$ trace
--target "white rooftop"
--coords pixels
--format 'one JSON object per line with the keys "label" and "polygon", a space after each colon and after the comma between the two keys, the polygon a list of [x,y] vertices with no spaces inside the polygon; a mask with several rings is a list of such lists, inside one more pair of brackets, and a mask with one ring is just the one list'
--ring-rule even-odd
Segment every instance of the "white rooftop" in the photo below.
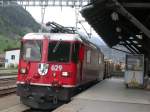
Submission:
{"label": "white rooftop", "polygon": [[41,40],[47,38],[51,40],[60,40],[73,41],[78,40],[79,41],[83,41],[79,38],[81,37],[77,34],[73,34],[59,33],[29,33],[25,35],[22,39],[29,40]]}

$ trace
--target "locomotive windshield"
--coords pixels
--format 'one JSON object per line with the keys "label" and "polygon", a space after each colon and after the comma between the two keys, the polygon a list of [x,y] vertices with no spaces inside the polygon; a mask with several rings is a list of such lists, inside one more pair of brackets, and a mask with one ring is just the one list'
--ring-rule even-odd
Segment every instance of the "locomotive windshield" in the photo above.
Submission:
{"label": "locomotive windshield", "polygon": [[41,55],[42,51],[42,41],[40,40],[28,40],[22,43],[21,56],[24,60],[31,61],[40,61],[42,57],[42,53]]}
{"label": "locomotive windshield", "polygon": [[69,62],[70,52],[70,48],[71,44],[69,42],[57,41],[53,41],[49,43],[48,52],[48,61],[63,62]]}

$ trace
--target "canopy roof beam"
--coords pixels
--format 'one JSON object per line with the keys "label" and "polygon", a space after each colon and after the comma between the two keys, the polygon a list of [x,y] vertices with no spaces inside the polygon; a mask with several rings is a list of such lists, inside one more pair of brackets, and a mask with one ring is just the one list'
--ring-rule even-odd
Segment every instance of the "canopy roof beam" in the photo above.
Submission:
{"label": "canopy roof beam", "polygon": [[118,12],[130,21],[138,28],[149,38],[150,38],[150,30],[145,26],[136,18],[130,13],[116,0],[111,0],[115,3],[117,11]]}

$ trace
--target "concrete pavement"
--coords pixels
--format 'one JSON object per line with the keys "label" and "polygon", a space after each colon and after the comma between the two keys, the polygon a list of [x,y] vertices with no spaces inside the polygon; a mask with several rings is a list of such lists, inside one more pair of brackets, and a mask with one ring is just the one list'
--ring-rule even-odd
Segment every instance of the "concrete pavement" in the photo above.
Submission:
{"label": "concrete pavement", "polygon": [[86,91],[78,95],[73,98],[72,102],[68,103],[57,109],[53,112],[150,112],[150,91],[148,91],[140,89],[129,89],[125,88],[124,81],[123,79],[119,78],[112,78],[107,80],[106,80],[92,87]]}

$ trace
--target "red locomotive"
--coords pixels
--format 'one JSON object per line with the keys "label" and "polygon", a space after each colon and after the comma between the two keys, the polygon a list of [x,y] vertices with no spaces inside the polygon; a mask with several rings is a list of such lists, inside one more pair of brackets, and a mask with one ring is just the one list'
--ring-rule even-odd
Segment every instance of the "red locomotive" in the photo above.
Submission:
{"label": "red locomotive", "polygon": [[84,41],[79,34],[57,33],[31,33],[26,35],[22,38],[21,45],[21,50],[20,61],[18,70],[17,89],[17,93],[20,97],[21,101],[25,104],[33,108],[39,108],[44,109],[51,108],[51,106],[56,104],[60,101],[69,101],[75,89],[82,86],[95,81],[101,80],[103,79],[104,63],[103,55],[97,47],[90,43]]}

